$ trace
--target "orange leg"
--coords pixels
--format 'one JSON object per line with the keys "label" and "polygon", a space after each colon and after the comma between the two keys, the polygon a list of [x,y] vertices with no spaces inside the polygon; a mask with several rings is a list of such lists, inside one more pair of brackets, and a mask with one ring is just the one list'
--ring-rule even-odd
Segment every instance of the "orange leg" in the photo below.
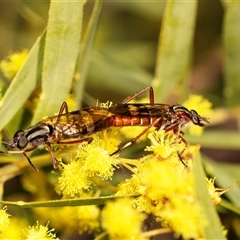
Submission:
{"label": "orange leg", "polygon": [[[66,141],[60,142],[62,141],[57,142],[57,144],[73,144],[80,143],[84,141],[87,141],[89,143],[94,139],[90,137],[89,138],[79,139],[71,141]],[[57,169],[58,164],[57,163],[57,159],[55,157],[50,143],[48,143],[47,146],[49,153],[50,151],[51,159],[53,164],[53,168],[56,169]]]}
{"label": "orange leg", "polygon": [[64,113],[64,110],[67,115],[69,113],[68,108],[68,106],[66,102],[63,102],[60,108],[57,120],[58,123],[60,120],[61,115]]}
{"label": "orange leg", "polygon": [[154,104],[154,93],[153,88],[149,86],[150,87],[147,87],[134,94],[134,95],[129,97],[125,99],[120,103],[125,104],[129,102],[133,99],[134,99],[144,93],[148,91],[149,91],[149,96],[150,104]]}
{"label": "orange leg", "polygon": [[109,155],[111,156],[119,152],[128,147],[132,145],[142,136],[153,126],[155,126],[161,119],[162,118],[157,118],[152,124],[148,125],[148,127],[146,128],[138,135],[137,136],[126,143],[121,147],[111,154]]}

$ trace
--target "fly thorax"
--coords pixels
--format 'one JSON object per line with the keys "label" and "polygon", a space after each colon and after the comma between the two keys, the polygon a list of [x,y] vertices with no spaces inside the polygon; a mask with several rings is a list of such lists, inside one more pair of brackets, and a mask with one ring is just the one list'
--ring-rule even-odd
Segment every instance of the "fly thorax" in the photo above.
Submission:
{"label": "fly thorax", "polygon": [[29,142],[34,146],[38,146],[46,142],[47,139],[52,130],[51,126],[50,126],[43,124],[38,124],[32,127],[27,130],[26,135],[25,135],[28,141]]}

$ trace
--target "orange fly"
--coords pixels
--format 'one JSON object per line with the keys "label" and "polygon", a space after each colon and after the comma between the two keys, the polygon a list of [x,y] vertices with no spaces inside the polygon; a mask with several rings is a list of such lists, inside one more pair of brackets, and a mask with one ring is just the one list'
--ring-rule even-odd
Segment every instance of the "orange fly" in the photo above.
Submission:
{"label": "orange fly", "polygon": [[[179,136],[186,144],[186,142],[181,133],[181,128],[190,122],[201,127],[205,126],[205,123],[209,123],[208,118],[200,116],[195,110],[189,110],[181,105],[177,105],[160,104],[154,103],[154,93],[152,87],[148,87],[127,98],[120,103],[109,107],[110,108],[98,107],[88,107],[80,110],[69,112],[66,102],[63,103],[61,107],[58,115],[46,118],[45,120],[41,121],[25,130],[20,130],[16,132],[12,140],[8,142],[3,142],[6,146],[6,152],[0,152],[3,153],[22,153],[27,159],[33,168],[37,170],[26,153],[32,151],[41,145],[46,145],[50,153],[54,168],[57,168],[57,162],[54,156],[51,144],[66,144],[79,143],[87,140],[89,144],[92,140],[91,134],[105,129],[111,127],[142,126],[147,127],[138,135],[129,141],[112,154],[112,155],[128,147],[137,141],[142,136],[153,126],[158,130],[172,131]],[[149,90],[149,97],[150,103],[137,103],[131,104],[130,101]]]}

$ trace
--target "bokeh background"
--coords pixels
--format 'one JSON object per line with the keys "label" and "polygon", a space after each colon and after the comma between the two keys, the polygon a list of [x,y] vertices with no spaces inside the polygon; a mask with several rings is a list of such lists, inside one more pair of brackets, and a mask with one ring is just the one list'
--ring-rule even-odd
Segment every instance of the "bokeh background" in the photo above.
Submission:
{"label": "bokeh background", "polygon": [[[157,95],[157,99],[161,99],[165,103],[171,104],[183,102],[192,93],[202,95],[213,103],[214,112],[210,120],[211,124],[206,128],[206,133],[199,137],[193,137],[186,134],[186,139],[191,143],[201,143],[206,172],[211,176],[217,176],[217,182],[220,187],[227,187],[239,180],[240,140],[239,128],[240,90],[240,82],[239,75],[231,69],[239,63],[240,36],[237,30],[234,38],[234,30],[240,22],[240,18],[233,11],[230,1],[213,1],[198,1],[196,17],[194,25],[194,37],[190,51],[191,59],[185,78],[178,81],[166,95],[164,99]],[[156,75],[156,63],[160,46],[161,33],[166,5],[166,1],[106,1],[103,5],[94,42],[84,85],[84,92],[81,98],[81,106],[95,106],[97,98],[101,102],[111,101],[116,103],[145,87],[154,84],[153,80]],[[0,1],[0,60],[6,59],[9,54],[24,49],[31,49],[33,45],[46,28],[48,23],[49,1]],[[229,231],[228,239],[240,239],[239,198],[239,192],[228,196],[235,209],[231,210],[225,206],[219,208],[220,215],[223,223]],[[4,186],[4,199],[12,199],[29,198],[19,183],[19,176],[6,182]],[[34,111],[25,104],[24,111],[16,127],[11,128],[6,126],[3,132],[3,138],[9,140],[17,129],[29,126]],[[94,1],[88,1],[84,7],[82,39],[83,39],[94,7]],[[0,71],[0,78],[3,96],[11,81]],[[41,90],[41,82],[36,87],[29,98],[38,97]],[[236,2],[235,11],[240,10],[240,6]],[[161,81],[168,83],[171,79],[162,79]],[[238,191],[240,186],[235,186]],[[181,64],[181,58],[177,59]]]}

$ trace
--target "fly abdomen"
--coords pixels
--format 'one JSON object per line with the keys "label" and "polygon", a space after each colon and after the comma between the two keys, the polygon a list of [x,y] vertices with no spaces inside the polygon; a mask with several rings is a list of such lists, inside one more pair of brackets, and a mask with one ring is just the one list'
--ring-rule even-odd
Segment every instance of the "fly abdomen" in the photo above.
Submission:
{"label": "fly abdomen", "polygon": [[114,115],[110,117],[109,116],[107,125],[110,126],[120,127],[127,126],[147,126],[153,123],[157,118],[150,117],[146,117],[128,116],[122,116]]}

